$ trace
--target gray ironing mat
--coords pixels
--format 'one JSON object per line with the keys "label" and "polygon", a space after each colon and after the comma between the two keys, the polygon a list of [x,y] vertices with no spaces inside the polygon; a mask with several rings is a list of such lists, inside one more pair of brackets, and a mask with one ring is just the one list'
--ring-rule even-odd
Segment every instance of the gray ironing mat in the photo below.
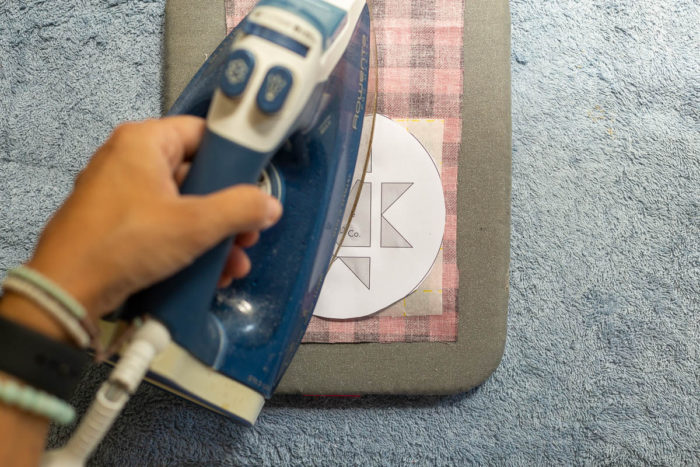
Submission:
{"label": "gray ironing mat", "polygon": [[[460,273],[458,305],[459,323],[457,343],[409,343],[303,344],[278,388],[278,393],[329,394],[446,394],[464,391],[484,381],[500,362],[505,342],[508,295],[508,277],[510,218],[511,121],[510,116],[510,18],[507,0],[492,2],[466,2],[464,37],[464,101],[462,144],[458,185],[458,266]],[[185,0],[168,0],[166,7],[163,108],[168,108],[209,54],[226,34],[224,0],[189,1]]]}

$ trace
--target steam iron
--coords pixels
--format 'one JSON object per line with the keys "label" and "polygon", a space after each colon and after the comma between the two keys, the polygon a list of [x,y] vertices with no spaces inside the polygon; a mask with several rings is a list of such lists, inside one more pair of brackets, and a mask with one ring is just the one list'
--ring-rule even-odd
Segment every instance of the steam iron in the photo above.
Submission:
{"label": "steam iron", "polygon": [[146,314],[166,325],[173,341],[152,363],[147,377],[151,382],[249,425],[254,423],[266,399],[270,397],[296,352],[310,319],[326,273],[336,253],[359,196],[349,200],[350,189],[364,178],[376,109],[376,75],[369,9],[364,0],[260,0],[247,17],[230,33],[199,70],[168,113],[207,117],[207,131],[181,192],[203,195],[238,183],[259,183],[284,203],[284,215],[278,224],[262,234],[257,245],[247,251],[253,267],[248,276],[219,291],[215,287],[233,239],[226,239],[181,272],[130,298],[119,318],[127,319]]}

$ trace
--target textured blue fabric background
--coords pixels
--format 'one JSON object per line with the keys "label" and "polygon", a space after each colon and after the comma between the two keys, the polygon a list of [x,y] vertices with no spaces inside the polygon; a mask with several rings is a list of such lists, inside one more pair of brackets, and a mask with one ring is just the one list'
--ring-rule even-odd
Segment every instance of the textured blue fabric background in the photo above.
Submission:
{"label": "textured blue fabric background", "polygon": [[[584,0],[578,1],[512,0],[513,132],[512,268],[508,339],[503,363],[489,380],[468,394],[442,398],[369,397],[358,400],[316,400],[288,397],[274,399],[263,412],[255,429],[243,429],[218,416],[151,387],[141,388],[93,459],[95,464],[287,464],[310,465],[355,464],[688,464],[700,464],[700,277],[699,8],[695,0]],[[158,115],[164,1],[76,0],[6,0],[0,3],[0,272],[27,258],[43,223],[70,190],[73,177],[117,122]],[[82,410],[106,372],[96,368],[73,400]],[[63,442],[68,430],[53,430],[51,442]]]}

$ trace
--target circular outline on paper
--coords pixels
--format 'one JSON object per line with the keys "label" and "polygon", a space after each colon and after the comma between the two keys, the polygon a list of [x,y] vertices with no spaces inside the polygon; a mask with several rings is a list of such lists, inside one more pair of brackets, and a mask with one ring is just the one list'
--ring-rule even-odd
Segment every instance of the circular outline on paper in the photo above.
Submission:
{"label": "circular outline on paper", "polygon": [[[324,295],[323,291],[333,282],[326,281],[319,295],[319,301],[314,311],[314,315],[325,319],[342,321],[343,320],[366,317],[384,310],[389,307],[399,302],[416,291],[421,284],[425,281],[433,269],[439,256],[443,242],[445,233],[446,211],[444,193],[440,171],[435,160],[419,139],[414,136],[409,130],[391,119],[383,115],[377,114],[377,120],[385,119],[387,123],[400,128],[408,134],[411,140],[418,144],[416,148],[420,147],[420,152],[429,159],[435,172],[439,186],[440,200],[442,204],[442,222],[439,223],[441,231],[437,248],[431,261],[424,273],[410,289],[402,288],[408,292],[401,292],[397,298],[390,297],[391,301],[382,304],[377,310],[375,306],[363,312],[359,312],[359,306],[357,311],[351,314],[344,314],[339,316],[338,313],[325,313],[324,309],[337,309],[337,306],[328,306],[323,299]],[[369,252],[360,253],[356,256],[344,256],[342,253],[344,248],[356,248],[361,249],[367,247],[359,246],[348,246],[344,245],[340,250],[338,256],[329,269],[327,278],[333,280],[331,273],[336,261],[339,260],[344,263],[347,268],[367,289],[371,290],[365,282],[342,258],[348,259],[368,259],[369,268],[368,275],[371,274],[371,257],[368,257]],[[383,215],[386,212],[411,188],[416,182],[409,182],[407,188],[400,193],[385,209],[380,209],[379,219],[380,227],[379,225],[380,232],[382,231],[381,224],[384,219],[408,245],[410,248],[414,248]],[[380,184],[380,196],[381,198],[381,186],[385,183],[400,183],[398,182],[383,182],[379,180],[372,183]],[[372,219],[372,211],[370,205],[370,224]],[[404,247],[380,247],[381,248],[406,248]],[[380,135],[379,134],[375,134],[375,138]],[[347,294],[342,295],[346,298]],[[362,192],[359,196],[363,196]],[[380,198],[380,206],[382,201]]]}

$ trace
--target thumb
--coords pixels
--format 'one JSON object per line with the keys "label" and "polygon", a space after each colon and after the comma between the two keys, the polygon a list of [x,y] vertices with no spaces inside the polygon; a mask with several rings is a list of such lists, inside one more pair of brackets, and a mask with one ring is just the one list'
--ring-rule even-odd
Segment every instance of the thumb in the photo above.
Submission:
{"label": "thumb", "polygon": [[205,230],[208,243],[215,243],[226,237],[242,232],[254,231],[269,228],[278,221],[282,213],[282,205],[277,199],[263,192],[256,185],[239,185],[207,195],[184,197],[193,213],[196,213],[197,224]]}

